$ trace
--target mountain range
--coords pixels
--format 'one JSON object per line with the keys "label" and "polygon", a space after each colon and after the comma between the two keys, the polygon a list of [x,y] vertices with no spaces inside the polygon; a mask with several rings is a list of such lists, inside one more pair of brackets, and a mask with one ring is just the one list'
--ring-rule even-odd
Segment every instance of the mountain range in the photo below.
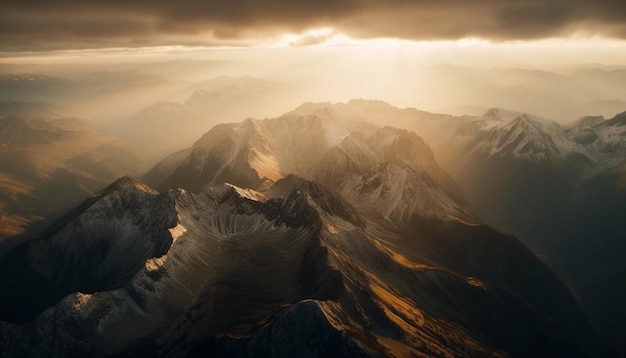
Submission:
{"label": "mountain range", "polygon": [[626,155],[626,113],[620,113],[608,119],[601,116],[583,117],[564,125],[530,114],[496,108],[490,109],[480,116],[455,116],[425,112],[410,108],[400,109],[379,101],[355,100],[347,103],[307,103],[293,111],[302,115],[313,113],[323,117],[341,116],[373,123],[382,122],[419,133],[432,149],[438,162],[458,183],[465,198],[478,217],[502,231],[513,234],[551,266],[573,289],[596,326],[626,353],[624,324],[626,317],[622,303],[626,298],[622,285],[614,284],[625,279],[623,261],[626,248],[624,243],[626,202],[624,159]]}
{"label": "mountain range", "polygon": [[[612,354],[585,316],[577,300],[556,274],[516,238],[489,227],[464,199],[464,185],[438,166],[436,147],[409,130],[371,124],[363,114],[405,119],[385,112],[427,114],[412,110],[398,110],[378,102],[357,101],[342,105],[311,104],[276,118],[217,125],[189,147],[164,159],[145,175],[142,182],[127,176],[120,179],[69,212],[45,230],[39,238],[17,246],[0,261],[0,320],[0,349],[11,355],[65,356],[70,355],[167,356],[510,356],[567,357],[606,356]],[[513,149],[512,156],[533,163],[550,159],[552,147],[537,147],[529,157]],[[523,128],[532,118],[523,118],[510,127]]]}

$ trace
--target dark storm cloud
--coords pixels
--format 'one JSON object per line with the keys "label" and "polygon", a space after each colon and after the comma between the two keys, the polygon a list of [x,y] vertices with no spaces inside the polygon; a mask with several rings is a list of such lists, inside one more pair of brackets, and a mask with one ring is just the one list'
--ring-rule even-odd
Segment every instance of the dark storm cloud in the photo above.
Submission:
{"label": "dark storm cloud", "polygon": [[223,1],[201,0],[178,1],[158,0],[116,0],[106,1],[84,0],[3,0],[0,4],[0,51],[58,48],[192,44],[212,44],[217,42],[256,38],[285,31],[296,32],[313,27],[332,27],[349,35],[363,38],[380,37],[395,37],[420,40],[453,39],[472,36],[498,40],[532,39],[559,36],[566,36],[576,33],[626,38],[626,1],[612,0],[514,0],[510,1],[498,0],[319,0],[315,1],[293,0],[241,0]]}

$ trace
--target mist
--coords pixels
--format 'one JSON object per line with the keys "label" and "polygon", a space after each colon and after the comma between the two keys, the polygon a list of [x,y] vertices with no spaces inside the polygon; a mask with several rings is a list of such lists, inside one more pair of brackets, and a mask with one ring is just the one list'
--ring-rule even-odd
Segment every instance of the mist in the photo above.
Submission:
{"label": "mist", "polygon": [[[3,76],[0,86],[0,100],[44,102],[71,108],[76,115],[100,124],[121,123],[158,102],[186,103],[196,91],[204,90],[229,100],[216,111],[196,111],[200,117],[213,123],[236,121],[249,117],[275,116],[290,110],[305,101],[322,101],[343,102],[355,98],[379,99],[400,107],[412,107],[433,112],[460,114],[478,114],[491,107],[500,107],[532,113],[562,123],[569,122],[586,115],[612,116],[624,108],[626,88],[626,55],[621,47],[604,44],[524,44],[494,45],[478,42],[422,43],[394,40],[375,40],[332,45],[293,47],[294,39],[284,46],[261,48],[230,48],[220,49],[192,48],[139,50],[133,49],[78,51],[60,51],[42,55],[9,56],[1,59]],[[23,79],[7,75],[25,75]]]}
{"label": "mist", "polygon": [[[615,43],[575,41],[495,44],[482,41],[420,42],[384,39],[357,41],[327,31],[285,37],[258,47],[169,47],[75,50],[23,53],[5,53],[0,60],[0,112],[2,116],[41,120],[54,123],[52,131],[70,129],[84,139],[96,134],[106,143],[115,142],[114,149],[87,155],[99,164],[104,156],[113,161],[113,168],[133,168],[129,173],[111,170],[103,175],[92,166],[87,169],[74,165],[85,160],[77,146],[64,148],[70,164],[59,164],[59,168],[78,176],[75,194],[57,192],[59,204],[69,195],[72,203],[123,174],[142,176],[154,165],[172,153],[186,149],[217,124],[239,122],[248,118],[274,118],[297,108],[304,103],[321,102],[341,103],[360,98],[380,100],[397,107],[444,114],[478,116],[495,107],[533,114],[566,125],[583,116],[597,115],[609,118],[626,109],[626,60],[626,51]],[[373,125],[394,125],[428,136],[417,118],[394,118],[384,114],[366,116]],[[52,179],[51,174],[36,166],[31,171],[33,182],[21,190],[28,194]],[[435,154],[444,167],[451,169],[441,151]],[[427,138],[430,145],[437,145],[437,135]],[[21,152],[29,163],[31,149]],[[53,153],[41,143],[40,153]],[[7,184],[9,193],[15,189],[15,184]],[[20,180],[9,176],[6,183]],[[40,215],[57,210],[54,206]]]}

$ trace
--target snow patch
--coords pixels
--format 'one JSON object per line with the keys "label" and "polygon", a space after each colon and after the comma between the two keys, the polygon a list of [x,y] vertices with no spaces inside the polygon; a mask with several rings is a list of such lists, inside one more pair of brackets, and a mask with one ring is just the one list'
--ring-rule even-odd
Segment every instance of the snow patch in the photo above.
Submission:
{"label": "snow patch", "polygon": [[187,230],[184,226],[179,223],[174,227],[169,229],[168,229],[172,237],[173,241],[174,242],[186,232]]}
{"label": "snow patch", "polygon": [[260,202],[265,202],[269,199],[263,194],[253,190],[241,188],[231,184],[227,183],[225,185],[233,189],[237,192],[237,194],[244,198],[255,201]]}
{"label": "snow patch", "polygon": [[74,310],[78,311],[92,298],[92,294],[88,294],[77,292],[74,296],[75,300],[73,304],[73,306]]}
{"label": "snow patch", "polygon": [[162,255],[164,256],[152,258],[146,261],[145,266],[145,270],[148,272],[155,272],[159,270],[164,265],[166,260],[167,260],[167,255]]}

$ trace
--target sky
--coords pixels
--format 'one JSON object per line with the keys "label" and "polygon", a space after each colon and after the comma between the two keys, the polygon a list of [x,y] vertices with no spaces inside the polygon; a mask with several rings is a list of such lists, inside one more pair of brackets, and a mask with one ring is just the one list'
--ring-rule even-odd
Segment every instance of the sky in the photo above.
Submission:
{"label": "sky", "polygon": [[[298,46],[311,45],[326,41],[337,34],[359,40],[386,38],[420,41],[452,41],[462,39],[481,39],[493,42],[529,41],[545,39],[598,38],[620,40],[626,40],[626,2],[618,0],[441,0],[319,0],[315,1],[249,0],[216,1],[198,0],[177,1],[159,0],[112,0],[106,1],[84,0],[3,0],[0,4],[0,52],[15,52],[124,47],[129,48],[160,46],[257,46],[282,38],[287,34],[310,34],[291,44]],[[331,29],[311,34],[310,29]]]}
{"label": "sky", "polygon": [[[300,86],[301,92],[292,91],[290,104],[278,106],[272,113],[280,113],[303,101],[344,101],[354,98],[382,99],[396,105],[457,114],[476,113],[491,105],[530,112],[563,122],[588,114],[612,115],[625,109],[626,40],[626,0],[316,0],[215,1],[211,0],[0,0],[0,72],[38,73],[64,76],[80,72],[133,70],[158,75],[171,82],[181,82],[180,86],[218,76],[250,76]],[[142,91],[131,97],[122,97],[124,104],[134,104],[124,114],[106,115],[114,118],[128,116],[155,101],[184,101],[190,94],[179,90],[151,96]],[[207,66],[189,65],[189,69],[181,68],[178,60],[209,61]],[[171,66],[146,66],[124,67],[119,64],[147,64],[171,61]],[[104,113],[101,97],[94,99],[98,113]],[[124,108],[119,100],[106,108]],[[13,93],[10,81],[6,93]]]}

